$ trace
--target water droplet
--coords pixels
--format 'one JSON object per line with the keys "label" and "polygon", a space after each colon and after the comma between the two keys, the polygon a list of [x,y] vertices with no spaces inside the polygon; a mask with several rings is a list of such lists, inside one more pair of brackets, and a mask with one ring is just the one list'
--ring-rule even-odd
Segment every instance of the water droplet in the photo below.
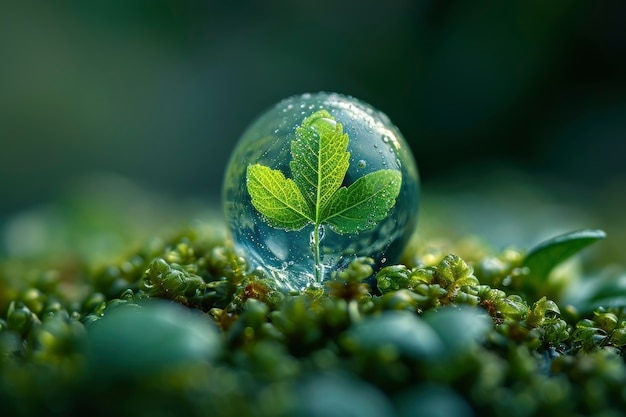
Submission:
{"label": "water droplet", "polygon": [[387,135],[383,135],[383,141],[384,143],[388,143],[389,141],[389,137]]}
{"label": "water droplet", "polygon": [[[323,225],[319,225],[318,236],[318,242],[322,242],[324,238],[325,229]],[[310,234],[309,241],[311,249],[313,251],[316,243],[315,238],[315,233],[313,229]]]}
{"label": "water droplet", "polygon": [[[229,232],[236,249],[247,259],[252,268],[261,268],[285,290],[302,290],[313,285],[318,286],[335,271],[344,267],[357,256],[373,257],[378,268],[384,263],[397,261],[415,227],[418,203],[418,179],[413,159],[407,144],[387,118],[367,104],[353,98],[331,93],[319,93],[288,98],[260,116],[243,134],[232,155],[226,171],[223,194]],[[318,237],[320,262],[316,272],[314,251],[315,247],[314,225],[309,223],[296,230],[286,230],[271,226],[252,204],[246,174],[248,166],[258,164],[280,172],[287,178],[294,178],[289,167],[293,157],[291,144],[296,138],[296,130],[304,119],[320,108],[331,113],[333,123],[341,124],[349,139],[347,151],[352,156],[343,185],[349,186],[364,175],[384,169],[396,169],[402,176],[400,195],[386,217],[365,217],[360,228],[352,233],[340,233],[325,224],[320,225]],[[380,146],[382,135],[387,135],[389,142],[398,143],[396,155],[390,156],[389,146]],[[381,201],[394,202],[386,190]],[[391,157],[395,163],[389,164],[381,156]],[[376,208],[370,205],[368,212]],[[394,137],[389,136],[389,132],[394,132]],[[318,273],[320,281],[315,280]]]}

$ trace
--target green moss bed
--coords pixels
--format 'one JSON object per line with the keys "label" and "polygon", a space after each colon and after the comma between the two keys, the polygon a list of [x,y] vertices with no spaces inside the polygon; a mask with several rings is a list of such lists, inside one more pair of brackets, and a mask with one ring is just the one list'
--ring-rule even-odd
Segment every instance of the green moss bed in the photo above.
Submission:
{"label": "green moss bed", "polygon": [[[128,210],[122,197],[112,206],[111,200],[71,200],[63,216],[48,208],[21,216],[10,224],[8,237],[37,227],[45,232],[47,247],[16,238],[15,247],[0,260],[0,416],[116,416],[121,415],[188,416],[621,416],[626,408],[626,320],[626,287],[618,272],[600,268],[590,276],[583,255],[604,242],[602,230],[585,230],[557,236],[527,248],[497,248],[476,237],[433,232],[418,234],[398,263],[375,270],[367,258],[360,258],[327,282],[323,290],[287,295],[228,247],[220,214],[204,213],[191,222],[182,208],[165,213],[157,198],[141,209]],[[437,210],[419,223],[436,224]]]}

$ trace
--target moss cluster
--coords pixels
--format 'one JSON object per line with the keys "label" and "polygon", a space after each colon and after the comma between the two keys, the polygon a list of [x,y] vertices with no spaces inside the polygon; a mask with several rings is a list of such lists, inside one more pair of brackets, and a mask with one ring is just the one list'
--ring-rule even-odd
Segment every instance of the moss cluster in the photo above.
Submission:
{"label": "moss cluster", "polygon": [[461,257],[414,244],[400,263],[374,271],[368,258],[359,258],[320,288],[300,294],[282,294],[262,272],[249,268],[245,260],[226,247],[219,231],[199,227],[187,229],[168,240],[150,240],[143,248],[98,269],[79,259],[54,269],[33,269],[32,263],[9,259],[0,263],[0,407],[4,416],[67,415],[308,416],[398,416],[423,415],[486,416],[618,416],[626,405],[626,324],[623,305],[616,301],[601,307],[592,297],[611,292],[607,285],[572,304],[566,301],[562,280],[555,283],[546,278],[553,266],[528,268],[529,257],[537,265],[549,244],[531,252],[509,249],[495,252],[479,244],[462,250],[475,255]]}

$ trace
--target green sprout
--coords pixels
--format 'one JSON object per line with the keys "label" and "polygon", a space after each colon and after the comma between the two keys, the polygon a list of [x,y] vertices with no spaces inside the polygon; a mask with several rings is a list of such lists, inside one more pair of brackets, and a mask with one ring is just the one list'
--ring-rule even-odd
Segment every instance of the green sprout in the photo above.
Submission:
{"label": "green sprout", "polygon": [[343,132],[343,127],[326,110],[320,110],[307,117],[296,130],[296,138],[291,143],[292,160],[289,166],[294,179],[288,178],[280,171],[258,164],[249,165],[247,169],[247,188],[254,206],[270,226],[290,231],[300,230],[308,224],[313,224],[312,244],[315,278],[317,282],[321,282],[321,262],[320,255],[321,225],[326,224],[337,234],[353,234],[371,229],[381,220],[386,217],[388,212],[394,205],[400,190],[402,179],[400,171],[384,169],[367,174],[346,187],[342,185],[349,166],[348,135]]}

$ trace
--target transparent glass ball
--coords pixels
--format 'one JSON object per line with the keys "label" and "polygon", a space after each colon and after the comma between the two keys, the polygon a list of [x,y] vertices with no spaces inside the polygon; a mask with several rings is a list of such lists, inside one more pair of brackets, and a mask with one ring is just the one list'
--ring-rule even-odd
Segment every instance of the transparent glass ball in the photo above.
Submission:
{"label": "transparent glass ball", "polygon": [[[388,263],[397,262],[416,225],[419,199],[419,178],[415,162],[405,139],[384,113],[355,98],[339,94],[321,92],[290,97],[280,102],[258,117],[243,134],[235,148],[228,164],[223,189],[223,204],[232,243],[239,254],[246,258],[252,267],[264,269],[285,291],[303,290],[310,286],[320,286],[336,271],[344,268],[357,257],[370,257],[374,259],[376,270]],[[289,165],[293,158],[291,144],[296,138],[296,130],[306,118],[320,110],[326,110],[348,136],[349,165],[342,184],[347,187],[365,175],[380,170],[393,170],[401,173],[401,185],[394,204],[380,221],[375,222],[369,230],[341,234],[321,223],[318,232],[318,265],[316,266],[313,242],[315,237],[313,224],[308,224],[298,230],[287,230],[272,226],[253,204],[248,187],[248,166],[259,164],[281,172],[287,178],[294,178]]]}

